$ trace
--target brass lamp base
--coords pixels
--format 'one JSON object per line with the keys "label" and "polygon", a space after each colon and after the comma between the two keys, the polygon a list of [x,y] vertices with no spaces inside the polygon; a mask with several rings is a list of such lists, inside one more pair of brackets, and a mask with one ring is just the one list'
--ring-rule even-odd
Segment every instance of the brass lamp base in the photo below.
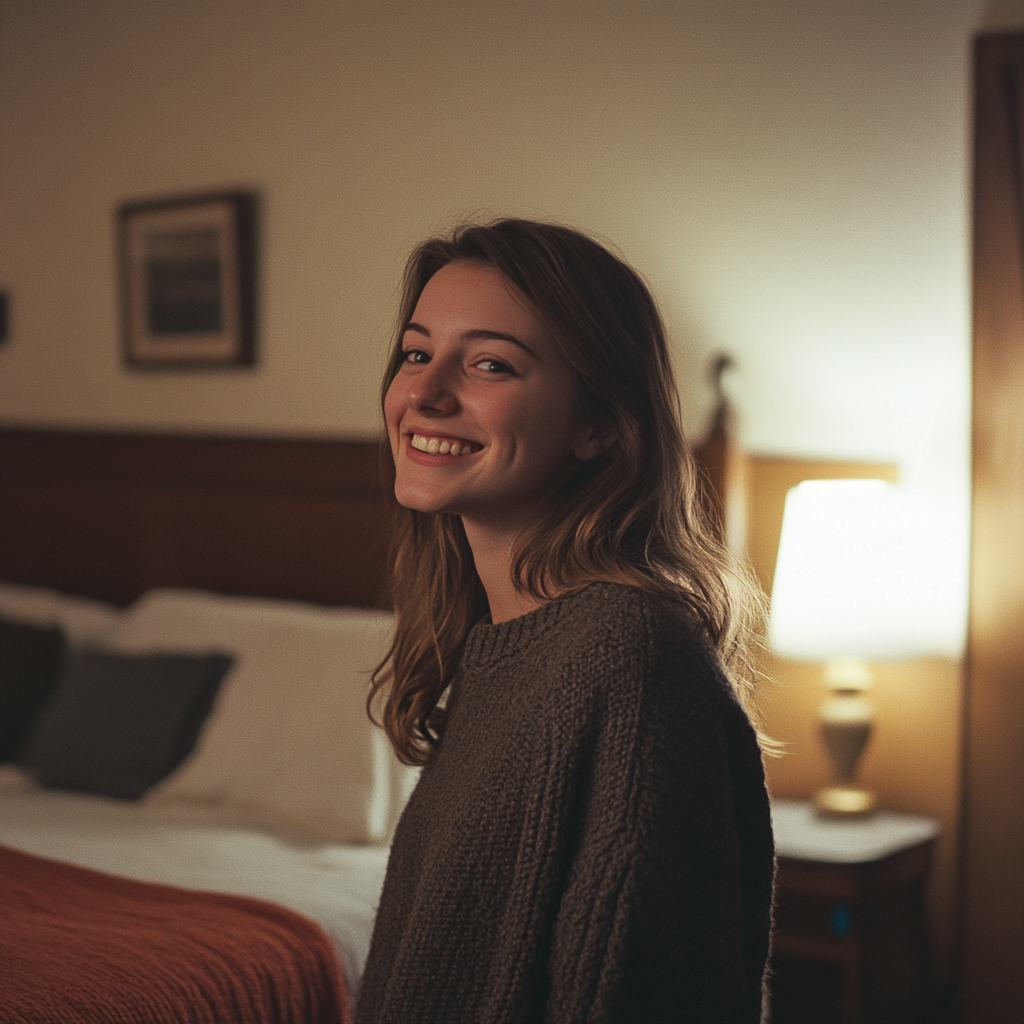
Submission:
{"label": "brass lamp base", "polygon": [[868,790],[850,787],[835,786],[819,789],[815,794],[814,800],[816,809],[820,815],[847,818],[868,816],[876,809],[876,798],[874,793]]}
{"label": "brass lamp base", "polygon": [[868,816],[875,810],[876,800],[873,793],[856,784],[857,764],[871,734],[875,710],[865,695],[872,685],[872,675],[866,661],[856,658],[832,659],[826,663],[826,682],[831,694],[823,703],[819,715],[821,735],[835,768],[836,785],[817,790],[815,804],[819,814],[843,818]]}

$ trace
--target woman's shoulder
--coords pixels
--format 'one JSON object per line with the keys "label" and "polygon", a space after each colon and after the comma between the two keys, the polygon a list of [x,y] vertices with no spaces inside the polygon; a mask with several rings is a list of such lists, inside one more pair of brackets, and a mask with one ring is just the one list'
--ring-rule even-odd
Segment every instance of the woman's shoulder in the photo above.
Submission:
{"label": "woman's shoulder", "polygon": [[714,643],[693,609],[683,602],[631,586],[614,583],[595,583],[568,600],[574,604],[562,621],[566,644],[578,650],[582,647],[606,651],[610,659],[624,668],[628,664],[647,692],[663,689],[674,698],[685,692],[691,700],[700,692],[715,702],[723,698],[733,704],[735,695]]}
{"label": "woman's shoulder", "polygon": [[682,599],[677,600],[633,586],[609,582],[598,582],[563,600],[568,604],[562,628],[586,632],[593,631],[609,633],[625,641],[653,643],[668,642],[706,649],[710,644],[706,631],[691,608]]}

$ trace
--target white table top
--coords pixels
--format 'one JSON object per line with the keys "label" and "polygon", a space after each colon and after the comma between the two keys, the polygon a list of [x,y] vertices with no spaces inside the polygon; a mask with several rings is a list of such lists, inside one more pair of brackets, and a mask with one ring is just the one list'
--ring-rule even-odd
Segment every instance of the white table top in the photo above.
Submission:
{"label": "white table top", "polygon": [[789,858],[849,864],[871,863],[938,836],[940,829],[938,823],[928,818],[880,810],[869,817],[846,820],[819,816],[811,802],[775,799],[771,803],[777,855]]}

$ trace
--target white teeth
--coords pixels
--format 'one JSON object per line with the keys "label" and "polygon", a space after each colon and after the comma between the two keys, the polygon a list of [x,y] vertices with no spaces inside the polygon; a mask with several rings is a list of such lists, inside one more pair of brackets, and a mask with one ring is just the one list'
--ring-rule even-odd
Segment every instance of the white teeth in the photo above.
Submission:
{"label": "white teeth", "polygon": [[470,454],[471,446],[467,443],[463,445],[456,441],[442,440],[438,438],[428,438],[419,434],[412,434],[410,445],[418,450],[433,454],[443,455],[448,454],[455,456]]}

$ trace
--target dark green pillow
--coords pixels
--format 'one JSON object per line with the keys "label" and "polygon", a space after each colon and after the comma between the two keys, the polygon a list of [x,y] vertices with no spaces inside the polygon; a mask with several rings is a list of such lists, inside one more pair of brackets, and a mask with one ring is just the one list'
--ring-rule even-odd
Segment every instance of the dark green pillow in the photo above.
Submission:
{"label": "dark green pillow", "polygon": [[19,762],[41,785],[135,800],[175,769],[194,748],[203,724],[212,709],[219,685],[233,661],[223,654],[197,655],[174,654],[128,655],[93,651],[71,658],[48,705],[38,719],[22,750]]}
{"label": "dark green pillow", "polygon": [[0,617],[0,763],[13,761],[34,723],[56,687],[65,652],[65,639],[60,627],[46,627],[13,621]]}

